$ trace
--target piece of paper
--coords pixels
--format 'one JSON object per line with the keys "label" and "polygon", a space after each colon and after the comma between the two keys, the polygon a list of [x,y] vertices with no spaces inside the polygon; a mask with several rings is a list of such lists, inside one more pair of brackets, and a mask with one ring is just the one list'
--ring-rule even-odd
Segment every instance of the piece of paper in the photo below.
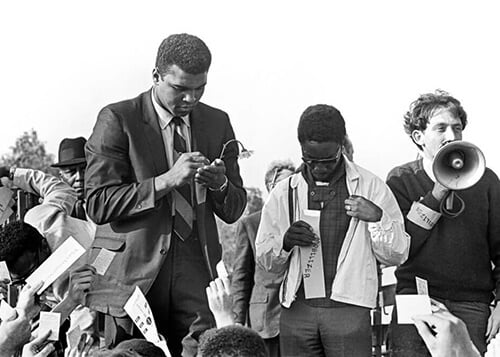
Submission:
{"label": "piece of paper", "polygon": [[15,318],[17,314],[16,310],[8,304],[5,300],[1,300],[0,303],[0,320],[3,321],[7,321]]}
{"label": "piece of paper", "polygon": [[58,341],[59,337],[59,332],[61,321],[60,313],[41,311],[40,314],[38,332],[38,336],[44,335],[49,329],[51,332],[48,338],[48,340],[54,341]]}
{"label": "piece of paper", "polygon": [[11,280],[10,273],[8,269],[7,265],[5,261],[0,261],[0,281],[8,280],[10,284]]}
{"label": "piece of paper", "polygon": [[415,278],[416,282],[417,294],[420,295],[429,295],[428,290],[428,285],[427,280],[424,279],[416,276]]}
{"label": "piece of paper", "polygon": [[414,324],[412,317],[418,315],[426,315],[432,313],[430,299],[428,295],[395,295],[396,301],[398,324]]}
{"label": "piece of paper", "polygon": [[69,349],[71,349],[78,346],[82,333],[81,329],[79,325],[76,326],[76,327],[66,333],[67,341]]}
{"label": "piece of paper", "polygon": [[216,266],[217,273],[219,278],[223,279],[228,277],[228,273],[225,266],[224,262],[222,260],[218,262]]}
{"label": "piece of paper", "polygon": [[37,294],[40,294],[58,278],[77,260],[85,253],[85,249],[71,236],[64,241],[65,242],[51,254],[26,280],[29,285],[34,286],[43,280],[43,286],[38,290]]}
{"label": "piece of paper", "polygon": [[158,332],[150,306],[140,288],[136,287],[133,293],[127,301],[124,307],[124,309],[144,336],[146,340],[155,344],[159,342],[160,340]]}
{"label": "piece of paper", "polygon": [[162,340],[157,343],[154,344],[161,349],[162,349],[165,354],[166,357],[171,357],[170,351],[168,350],[167,343],[165,340]]}
{"label": "piece of paper", "polygon": [[115,257],[116,253],[111,251],[104,248],[101,248],[101,249],[97,256],[92,264],[96,269],[96,272],[101,275],[105,275],[105,274],[112,262],[114,257]]}
{"label": "piece of paper", "polygon": [[[323,258],[322,254],[321,241],[311,246],[305,247],[300,246],[300,254],[305,297],[306,299],[317,298],[322,298],[326,297],[324,279]],[[312,227],[315,234],[320,238],[319,230],[320,214],[320,210],[303,210],[300,218]]]}

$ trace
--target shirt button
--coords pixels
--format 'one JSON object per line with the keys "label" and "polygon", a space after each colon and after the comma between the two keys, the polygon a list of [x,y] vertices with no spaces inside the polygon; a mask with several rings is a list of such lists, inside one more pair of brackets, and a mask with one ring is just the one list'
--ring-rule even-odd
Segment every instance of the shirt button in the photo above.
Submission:
{"label": "shirt button", "polygon": [[167,250],[162,248],[160,251],[161,256],[162,255],[166,255],[167,251]]}
{"label": "shirt button", "polygon": [[315,195],[315,192],[313,191],[311,191],[310,195],[313,196]]}
{"label": "shirt button", "polygon": [[142,207],[143,206],[139,203],[137,206],[137,209],[141,209]]}

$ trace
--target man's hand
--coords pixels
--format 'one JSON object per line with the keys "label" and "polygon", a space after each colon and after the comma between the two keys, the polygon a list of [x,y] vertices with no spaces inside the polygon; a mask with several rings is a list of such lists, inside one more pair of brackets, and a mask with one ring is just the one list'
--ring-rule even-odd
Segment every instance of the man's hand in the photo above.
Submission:
{"label": "man's hand", "polygon": [[295,246],[310,246],[314,244],[319,242],[319,237],[313,232],[313,228],[307,223],[303,221],[296,221],[291,225],[285,233],[283,241],[283,249],[288,252]]}
{"label": "man's hand", "polygon": [[168,172],[172,177],[173,183],[175,187],[182,186],[189,183],[195,175],[198,169],[206,165],[208,165],[209,161],[202,153],[198,152],[191,152],[189,153],[183,153],[178,159],[173,166]]}
{"label": "man's hand", "polygon": [[55,349],[52,343],[46,343],[48,338],[52,331],[48,331],[43,335],[39,336],[30,342],[24,345],[22,352],[22,357],[46,357],[50,355]]}
{"label": "man's hand", "polygon": [[224,161],[220,159],[215,159],[210,165],[206,165],[197,169],[195,176],[195,181],[200,184],[205,186],[213,190],[217,190],[225,183],[226,179],[225,174],[226,170]]}
{"label": "man's hand", "polygon": [[36,284],[37,285],[31,286],[27,283],[22,289],[19,295],[17,304],[16,309],[29,320],[32,320],[36,316],[37,316],[40,311],[41,307],[37,302],[36,296],[36,292],[43,286],[43,282],[41,281]]}
{"label": "man's hand", "polygon": [[89,336],[85,333],[83,333],[80,337],[79,341],[77,346],[70,348],[69,346],[65,349],[64,356],[67,357],[84,357],[89,356],[90,351],[93,346],[95,341],[93,336],[86,337]]}
{"label": "man's hand", "polygon": [[217,328],[219,328],[230,325],[234,323],[233,314],[232,296],[231,296],[229,288],[230,284],[228,278],[216,278],[213,282],[212,280],[206,290],[209,307],[216,321]]}
{"label": "man's hand", "polygon": [[488,343],[496,336],[500,329],[500,310],[498,302],[496,306],[492,312],[488,320],[487,330],[486,333],[487,339],[487,343]]}
{"label": "man's hand", "polygon": [[433,313],[428,315],[413,316],[416,327],[423,340],[433,357],[453,357],[458,356],[479,357],[480,355],[471,340],[464,322],[449,312],[443,304],[432,301],[433,305]]}
{"label": "man's hand", "polygon": [[382,217],[383,210],[371,201],[361,196],[351,195],[345,200],[345,204],[346,214],[352,217],[354,217],[367,222],[378,222]]}
{"label": "man's hand", "polygon": [[441,201],[445,198],[449,191],[449,189],[442,185],[438,182],[436,181],[432,190],[432,194],[435,199],[440,202]]}
{"label": "man's hand", "polygon": [[70,272],[70,277],[68,298],[76,304],[84,305],[87,292],[91,289],[96,276],[96,272],[95,267],[90,265],[86,264]]}
{"label": "man's hand", "polygon": [[31,336],[31,328],[29,320],[24,316],[18,316],[11,320],[2,321],[0,325],[0,356],[9,356],[14,354],[16,350],[20,348],[27,342],[28,342]]}

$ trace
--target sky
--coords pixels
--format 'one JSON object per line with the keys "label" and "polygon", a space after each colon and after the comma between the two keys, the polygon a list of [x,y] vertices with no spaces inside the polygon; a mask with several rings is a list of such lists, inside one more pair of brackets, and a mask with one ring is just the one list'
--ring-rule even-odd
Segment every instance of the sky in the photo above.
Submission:
{"label": "sky", "polygon": [[255,154],[239,162],[245,186],[264,188],[263,179],[266,168],[272,160],[288,158],[298,164],[301,156],[296,134],[298,119],[307,106],[321,103],[336,106],[345,118],[348,133],[354,144],[354,160],[384,179],[391,168],[414,159],[417,153],[415,146],[402,130],[403,116],[411,102],[421,94],[440,88],[449,92],[461,101],[470,119],[463,138],[479,146],[486,156],[487,166],[500,173],[500,158],[497,154],[500,127],[497,108],[500,80],[499,4],[494,1],[374,1],[370,0],[356,1],[205,1],[131,1],[127,0],[39,1],[4,1],[0,6],[0,122],[0,154],[6,153],[24,131],[35,129],[49,151],[55,154],[63,137],[90,136],[99,110],[107,104],[136,96],[150,88],[156,52],[162,39],[173,33],[187,32],[203,38],[211,50],[213,58],[203,102],[228,112],[237,138]]}

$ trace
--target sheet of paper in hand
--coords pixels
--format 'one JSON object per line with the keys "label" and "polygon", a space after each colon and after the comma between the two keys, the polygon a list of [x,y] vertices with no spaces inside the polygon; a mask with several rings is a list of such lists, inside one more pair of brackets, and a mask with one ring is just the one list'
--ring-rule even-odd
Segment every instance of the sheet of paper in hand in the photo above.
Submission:
{"label": "sheet of paper in hand", "polygon": [[144,336],[146,340],[154,344],[163,350],[167,357],[171,356],[166,344],[160,339],[154,318],[150,306],[140,288],[137,286],[132,294],[125,304],[124,309],[135,324]]}
{"label": "sheet of paper in hand", "polygon": [[[326,295],[324,280],[323,259],[322,255],[321,240],[317,244],[307,247],[300,247],[300,254],[305,296],[306,299],[315,298],[324,298]],[[320,237],[319,229],[320,217],[320,210],[303,210],[300,219],[306,222],[312,227],[315,234]]]}
{"label": "sheet of paper in hand", "polygon": [[58,341],[59,337],[59,331],[61,322],[61,318],[60,313],[41,311],[39,320],[38,337],[46,333],[50,330],[51,332],[48,338],[48,340],[54,341]]}
{"label": "sheet of paper in hand", "polygon": [[40,294],[67,270],[77,260],[85,253],[85,249],[72,237],[70,236],[26,279],[26,282],[32,286],[36,285],[38,282],[43,281],[43,285],[36,294]]}
{"label": "sheet of paper in hand", "polygon": [[412,317],[418,315],[426,315],[432,313],[430,299],[428,295],[396,295],[396,302],[398,322],[400,324],[414,324]]}

